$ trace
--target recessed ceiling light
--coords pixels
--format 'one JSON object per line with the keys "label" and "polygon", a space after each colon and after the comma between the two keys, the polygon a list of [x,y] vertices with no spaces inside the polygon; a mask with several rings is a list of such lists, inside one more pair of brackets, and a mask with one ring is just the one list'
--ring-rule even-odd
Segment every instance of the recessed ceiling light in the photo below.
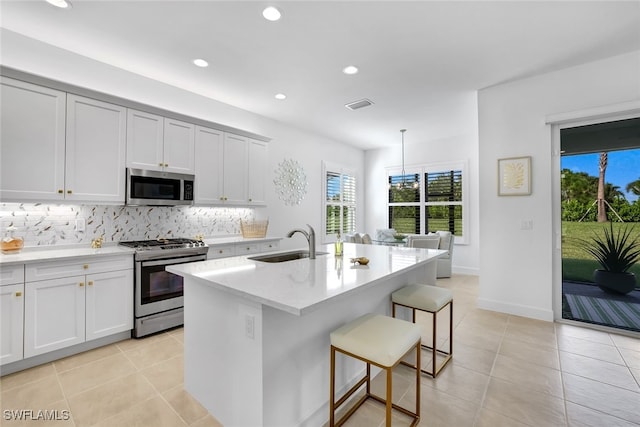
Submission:
{"label": "recessed ceiling light", "polygon": [[71,2],[67,0],[45,0],[50,4],[59,8],[71,8],[72,6]]}
{"label": "recessed ceiling light", "polygon": [[283,100],[287,98],[287,96],[286,95],[282,93],[279,93],[275,95],[275,98],[279,100]]}
{"label": "recessed ceiling light", "polygon": [[358,73],[358,71],[359,71],[357,67],[353,65],[349,65],[343,69],[343,73],[347,74],[348,75],[352,75]]}
{"label": "recessed ceiling light", "polygon": [[208,67],[209,64],[208,63],[206,60],[198,58],[193,60],[194,65],[204,68],[204,67]]}
{"label": "recessed ceiling light", "polygon": [[262,13],[264,18],[270,21],[278,21],[281,17],[281,13],[276,7],[270,6],[266,8],[265,8]]}

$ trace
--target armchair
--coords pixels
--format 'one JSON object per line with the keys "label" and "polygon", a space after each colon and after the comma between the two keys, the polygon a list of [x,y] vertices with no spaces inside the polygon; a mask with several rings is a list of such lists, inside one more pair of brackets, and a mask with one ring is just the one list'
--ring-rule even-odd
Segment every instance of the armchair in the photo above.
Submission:
{"label": "armchair", "polygon": [[426,235],[409,235],[407,239],[407,246],[414,247],[437,249],[448,250],[447,254],[437,260],[437,278],[446,278],[451,277],[452,271],[452,257],[454,238],[450,231],[437,231],[434,233],[430,233]]}

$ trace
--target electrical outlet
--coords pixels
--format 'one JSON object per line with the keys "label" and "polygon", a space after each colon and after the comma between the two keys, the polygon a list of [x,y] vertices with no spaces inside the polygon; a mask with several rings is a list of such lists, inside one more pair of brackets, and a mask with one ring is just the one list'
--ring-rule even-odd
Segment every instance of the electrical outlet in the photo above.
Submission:
{"label": "electrical outlet", "polygon": [[85,219],[81,217],[76,219],[76,231],[79,232],[85,232],[85,224],[86,226]]}
{"label": "electrical outlet", "polygon": [[254,339],[255,320],[254,316],[247,314],[245,316],[245,336],[251,339]]}

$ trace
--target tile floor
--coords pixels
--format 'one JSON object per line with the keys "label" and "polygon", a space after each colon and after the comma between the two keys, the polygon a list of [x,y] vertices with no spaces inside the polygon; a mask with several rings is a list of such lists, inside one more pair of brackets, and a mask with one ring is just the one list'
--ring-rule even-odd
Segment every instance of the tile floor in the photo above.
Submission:
{"label": "tile floor", "polygon": [[[475,426],[479,427],[556,426],[640,426],[640,339],[570,325],[544,322],[477,309],[478,277],[461,275],[438,281],[438,285],[452,289],[454,293],[454,358],[436,379],[422,376],[421,394],[422,426]],[[0,422],[2,426],[136,426],[220,426],[219,422],[183,390],[182,328],[140,340],[128,340],[0,378],[2,416]],[[6,419],[6,410],[20,409],[69,411],[70,420],[26,423]],[[411,368],[400,366],[394,372],[394,401],[411,408],[416,400]],[[384,425],[384,407],[369,400],[345,425],[366,427]],[[382,395],[385,380],[382,374],[374,380],[374,390]],[[394,415],[394,425],[408,425],[408,420],[401,415]],[[430,337],[427,316],[417,319],[425,326],[425,337]],[[430,362],[425,351],[423,359],[425,364]],[[438,325],[444,327],[447,322],[441,320]],[[449,336],[444,328],[440,336]]]}

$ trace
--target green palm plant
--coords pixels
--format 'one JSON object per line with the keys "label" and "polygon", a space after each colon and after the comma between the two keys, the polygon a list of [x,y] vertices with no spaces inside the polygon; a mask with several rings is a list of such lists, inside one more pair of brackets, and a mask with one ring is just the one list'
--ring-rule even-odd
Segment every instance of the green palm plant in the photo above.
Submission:
{"label": "green palm plant", "polygon": [[626,226],[614,231],[613,224],[609,222],[609,228],[604,227],[602,236],[595,234],[592,240],[583,240],[583,248],[597,260],[602,267],[603,270],[615,273],[623,273],[628,271],[640,258],[640,238],[633,233],[634,226]]}

